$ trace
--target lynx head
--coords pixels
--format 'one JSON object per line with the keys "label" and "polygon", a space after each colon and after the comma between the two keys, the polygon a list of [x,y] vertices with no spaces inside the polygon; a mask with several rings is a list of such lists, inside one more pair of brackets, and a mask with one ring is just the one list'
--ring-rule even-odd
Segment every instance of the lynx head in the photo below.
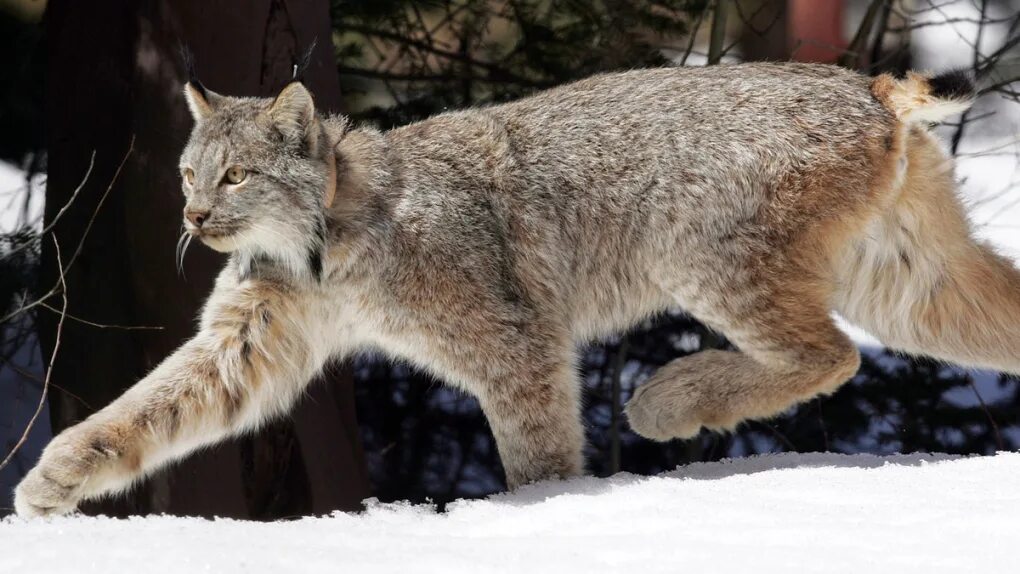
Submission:
{"label": "lynx head", "polygon": [[336,181],[335,153],[321,119],[317,116],[311,94],[299,81],[291,83],[275,98],[243,98],[218,95],[194,81],[185,85],[185,97],[196,123],[181,157],[180,170],[186,203],[184,210],[185,241],[195,237],[217,251],[235,253],[243,270],[260,261],[272,261],[295,275],[310,274],[317,277],[320,271],[325,229],[325,212],[332,202]]}

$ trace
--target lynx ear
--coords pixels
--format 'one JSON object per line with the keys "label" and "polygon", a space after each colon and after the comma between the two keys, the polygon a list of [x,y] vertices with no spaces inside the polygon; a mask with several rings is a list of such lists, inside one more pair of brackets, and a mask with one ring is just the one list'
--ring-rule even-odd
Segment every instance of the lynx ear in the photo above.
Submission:
{"label": "lynx ear", "polygon": [[299,82],[292,82],[284,88],[271,105],[268,114],[273,124],[285,138],[295,141],[303,142],[314,148],[314,136],[316,131],[312,129],[314,124],[315,112],[313,99],[309,91]]}
{"label": "lynx ear", "polygon": [[205,88],[200,82],[194,81],[190,81],[185,84],[184,91],[185,98],[188,106],[196,123],[200,123],[212,115],[214,111],[214,108],[220,97],[219,95]]}

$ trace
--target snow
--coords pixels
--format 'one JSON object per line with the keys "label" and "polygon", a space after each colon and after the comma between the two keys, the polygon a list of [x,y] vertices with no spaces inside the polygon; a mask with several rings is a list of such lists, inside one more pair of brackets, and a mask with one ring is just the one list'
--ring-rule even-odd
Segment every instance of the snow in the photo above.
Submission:
{"label": "snow", "polygon": [[37,175],[32,182],[32,192],[26,212],[25,207],[25,194],[28,189],[24,171],[17,167],[0,160],[0,233],[10,233],[27,222],[39,229],[44,205],[44,175]]}
{"label": "snow", "polygon": [[1015,534],[1020,518],[1020,489],[1016,489],[1020,453],[1003,453],[987,457],[959,458],[925,455],[872,456],[868,455],[787,454],[690,465],[653,478],[622,474],[607,479],[587,478],[540,484],[481,500],[457,502],[441,515],[429,507],[377,503],[361,513],[270,523],[167,517],[133,518],[59,518],[47,521],[0,520],[0,572],[308,572],[312,571],[415,572],[739,572],[1007,572],[1015,561]]}

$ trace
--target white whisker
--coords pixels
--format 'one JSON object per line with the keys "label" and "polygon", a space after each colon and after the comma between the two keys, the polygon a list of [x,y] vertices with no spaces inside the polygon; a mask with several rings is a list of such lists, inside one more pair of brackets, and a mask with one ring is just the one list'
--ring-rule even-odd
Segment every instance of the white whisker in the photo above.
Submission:
{"label": "white whisker", "polygon": [[191,234],[186,231],[182,233],[182,234],[177,243],[176,254],[177,269],[179,274],[184,275],[183,268],[183,259],[193,237]]}

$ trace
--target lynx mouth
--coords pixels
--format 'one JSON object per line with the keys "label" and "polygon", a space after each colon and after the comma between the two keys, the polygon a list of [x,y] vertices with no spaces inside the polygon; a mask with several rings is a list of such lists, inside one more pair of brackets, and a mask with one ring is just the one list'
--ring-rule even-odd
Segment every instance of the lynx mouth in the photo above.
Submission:
{"label": "lynx mouth", "polygon": [[234,234],[231,232],[226,232],[218,230],[206,230],[197,229],[190,231],[191,234],[201,239],[213,239],[229,237]]}
{"label": "lynx mouth", "polygon": [[185,227],[186,232],[195,238],[202,239],[210,238],[214,239],[219,238],[226,238],[237,234],[239,229],[234,227],[229,228],[204,226],[205,227],[197,227],[186,222]]}
{"label": "lynx mouth", "polygon": [[237,229],[212,228],[208,229],[188,226],[186,230],[193,238],[197,238],[204,244],[216,251],[223,252],[230,252],[236,250],[240,245],[238,239],[239,234]]}

